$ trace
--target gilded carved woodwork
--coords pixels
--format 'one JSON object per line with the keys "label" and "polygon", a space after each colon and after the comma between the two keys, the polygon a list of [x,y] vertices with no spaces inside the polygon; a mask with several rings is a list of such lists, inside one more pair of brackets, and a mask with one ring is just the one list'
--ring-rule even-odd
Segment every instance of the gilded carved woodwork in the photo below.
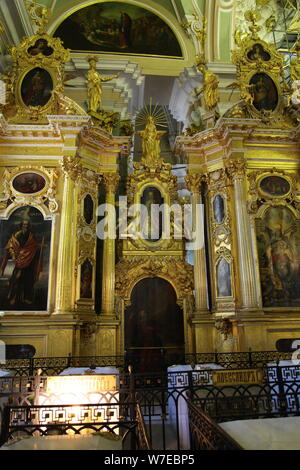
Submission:
{"label": "gilded carved woodwork", "polygon": [[[10,210],[21,205],[31,205],[44,207],[48,212],[53,213],[57,212],[59,207],[56,198],[56,185],[58,177],[58,174],[56,170],[43,167],[29,166],[23,166],[10,169],[6,168],[3,175],[3,188],[0,194],[0,210],[5,211],[8,207]],[[45,180],[45,186],[38,193],[28,194],[21,193],[14,188],[13,183],[14,179],[19,175],[25,174],[23,173],[35,173],[42,176]]]}
{"label": "gilded carved woodwork", "polygon": [[129,300],[134,285],[142,279],[148,277],[161,277],[169,282],[175,289],[179,300],[192,293],[194,285],[193,267],[187,263],[182,259],[170,256],[158,257],[153,259],[146,256],[134,256],[124,258],[116,265],[116,294],[125,299]]}
{"label": "gilded carved woodwork", "polygon": [[[250,198],[248,202],[248,212],[255,215],[262,206],[271,207],[283,203],[288,204],[295,208],[298,212],[300,209],[300,194],[297,188],[297,180],[295,174],[278,169],[274,168],[267,170],[260,170],[249,172],[247,176],[249,184],[249,194]],[[269,176],[276,176],[283,177],[288,183],[290,187],[289,191],[285,194],[277,195],[268,194],[262,190],[261,185],[262,180]]]}

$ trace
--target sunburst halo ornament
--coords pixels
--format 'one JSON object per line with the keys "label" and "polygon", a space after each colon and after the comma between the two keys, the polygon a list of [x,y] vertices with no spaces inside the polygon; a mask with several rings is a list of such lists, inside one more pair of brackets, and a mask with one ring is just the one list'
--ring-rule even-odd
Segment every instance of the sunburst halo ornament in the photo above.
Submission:
{"label": "sunburst halo ornament", "polygon": [[149,118],[150,116],[154,119],[154,124],[159,127],[163,127],[168,128],[166,116],[164,112],[160,107],[158,104],[154,105],[152,103],[152,99],[150,99],[150,101],[149,105],[144,106],[138,113],[135,121],[135,125],[144,127],[149,122]]}

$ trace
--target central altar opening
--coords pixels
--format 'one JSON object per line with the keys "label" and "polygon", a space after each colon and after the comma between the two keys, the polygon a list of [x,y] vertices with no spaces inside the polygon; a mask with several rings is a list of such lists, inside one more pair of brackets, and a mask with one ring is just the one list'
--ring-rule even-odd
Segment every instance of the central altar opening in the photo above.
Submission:
{"label": "central altar opening", "polygon": [[184,338],[183,312],[181,307],[177,303],[177,298],[175,290],[170,283],[159,277],[153,278],[146,278],[137,283],[132,291],[131,300],[131,305],[125,310],[125,348],[128,354],[129,360],[134,366],[135,371],[141,372],[145,372],[149,371],[153,372],[162,370],[166,359],[174,354],[184,354],[185,349]]}

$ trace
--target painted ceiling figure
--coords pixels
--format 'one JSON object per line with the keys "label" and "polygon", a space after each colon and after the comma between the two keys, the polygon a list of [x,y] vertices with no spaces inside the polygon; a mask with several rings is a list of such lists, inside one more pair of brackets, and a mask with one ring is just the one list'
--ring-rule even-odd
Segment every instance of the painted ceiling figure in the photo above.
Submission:
{"label": "painted ceiling figure", "polygon": [[119,77],[119,74],[108,76],[102,76],[98,73],[96,69],[97,59],[95,58],[89,58],[90,68],[87,76],[88,84],[88,91],[89,111],[96,113],[101,109],[102,101],[102,82],[106,82]]}

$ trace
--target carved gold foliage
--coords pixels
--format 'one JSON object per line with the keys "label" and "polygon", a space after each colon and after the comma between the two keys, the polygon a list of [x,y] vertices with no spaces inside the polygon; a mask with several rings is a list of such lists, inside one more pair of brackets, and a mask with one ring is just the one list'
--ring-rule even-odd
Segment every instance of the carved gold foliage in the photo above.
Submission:
{"label": "carved gold foliage", "polygon": [[64,174],[66,178],[70,178],[71,180],[76,181],[81,175],[82,171],[81,158],[77,156],[73,157],[69,156],[65,156],[61,162],[60,160],[60,164]]}
{"label": "carved gold foliage", "polygon": [[203,176],[200,174],[190,174],[185,177],[186,184],[188,189],[191,193],[198,193],[200,192],[201,184],[202,180],[203,182]]}
{"label": "carved gold foliage", "polygon": [[237,159],[239,160],[230,160],[226,162],[226,169],[227,173],[231,178],[236,179],[240,179],[245,177],[246,166],[246,161],[241,159]]}
{"label": "carved gold foliage", "polygon": [[[295,174],[288,173],[283,170],[274,168],[269,170],[259,170],[248,173],[249,191],[251,198],[248,202],[248,213],[256,214],[259,209],[262,205],[266,205],[273,206],[283,202],[290,204],[297,210],[299,210],[300,201],[298,200],[299,194],[297,190],[297,180]],[[263,192],[260,187],[260,183],[264,177],[277,175],[285,178],[290,183],[290,190],[288,193],[281,196],[275,196],[269,195]]]}
{"label": "carved gold foliage", "polygon": [[129,299],[131,294],[132,289],[136,283],[142,279],[147,278],[162,277],[171,283],[177,292],[178,298],[182,298],[192,293],[194,285],[193,267],[181,259],[169,256],[159,258],[157,257],[153,259],[148,257],[136,257],[125,258],[120,261],[116,267],[116,294],[125,299]]}
{"label": "carved gold foliage", "polygon": [[216,253],[216,265],[223,257],[229,264],[232,262],[233,258],[231,252],[227,247],[223,246],[219,248]]}
{"label": "carved gold foliage", "polygon": [[110,193],[111,193],[115,192],[118,186],[120,180],[120,176],[116,173],[107,173],[103,174],[102,180],[106,188],[106,191]]}

